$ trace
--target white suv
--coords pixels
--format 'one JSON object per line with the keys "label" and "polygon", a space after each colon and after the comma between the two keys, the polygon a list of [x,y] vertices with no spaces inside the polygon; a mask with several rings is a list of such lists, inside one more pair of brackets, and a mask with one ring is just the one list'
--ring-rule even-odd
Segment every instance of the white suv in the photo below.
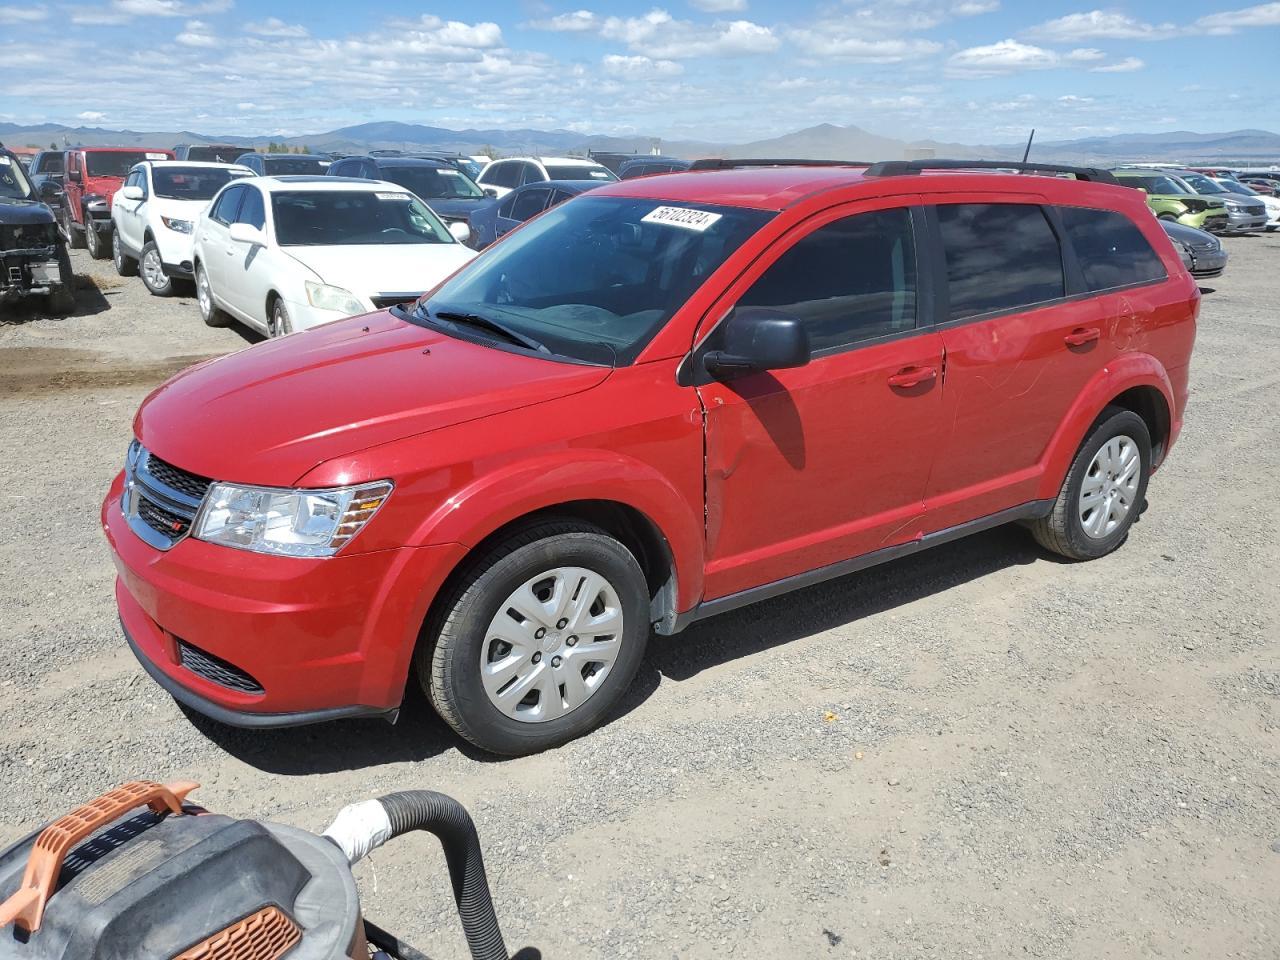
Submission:
{"label": "white suv", "polygon": [[121,276],[130,276],[140,272],[143,282],[152,294],[165,297],[172,292],[174,278],[193,278],[193,232],[195,223],[216,193],[231,180],[254,175],[247,167],[223,163],[180,161],[144,161],[133,167],[112,201],[112,251],[115,268]]}
{"label": "white suv", "polygon": [[585,180],[600,183],[618,180],[617,176],[606,167],[592,160],[568,157],[518,157],[501,159],[490,162],[479,175],[476,182],[483,187],[492,189],[500,197],[525,184],[548,181],[574,181]]}

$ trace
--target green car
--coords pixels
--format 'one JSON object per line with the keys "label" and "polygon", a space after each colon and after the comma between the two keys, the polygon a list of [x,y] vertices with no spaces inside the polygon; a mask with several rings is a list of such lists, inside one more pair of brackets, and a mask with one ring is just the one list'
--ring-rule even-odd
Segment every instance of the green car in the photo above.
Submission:
{"label": "green car", "polygon": [[1111,171],[1121,184],[1143,190],[1147,195],[1148,205],[1160,220],[1171,221],[1213,233],[1223,233],[1229,226],[1226,206],[1222,199],[1197,195],[1183,180],[1160,169],[1122,168]]}

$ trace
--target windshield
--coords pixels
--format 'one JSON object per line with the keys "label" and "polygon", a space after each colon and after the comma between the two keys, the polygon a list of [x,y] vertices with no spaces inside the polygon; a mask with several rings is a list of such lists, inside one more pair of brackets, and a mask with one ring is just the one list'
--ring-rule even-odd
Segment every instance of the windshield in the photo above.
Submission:
{"label": "windshield", "polygon": [[171,159],[168,155],[158,152],[136,151],[101,152],[87,151],[86,156],[86,172],[91,177],[126,177],[134,165],[145,160],[162,160]]}
{"label": "windshield", "polygon": [[271,176],[325,174],[326,166],[319,158],[301,157],[267,157],[263,160],[265,175]]}
{"label": "windshield", "polygon": [[439,244],[456,242],[438,218],[417,199],[404,192],[340,191],[279,191],[271,195],[277,242],[282,246],[428,244]]}
{"label": "windshield", "polygon": [[613,181],[618,179],[612,172],[605,167],[598,165],[564,165],[546,164],[547,179],[552,180],[576,181],[578,180]]}
{"label": "windshield", "polygon": [[1235,182],[1231,182],[1229,187],[1227,188],[1227,192],[1238,195],[1257,196],[1261,196],[1260,193],[1244,183]]}
{"label": "windshield", "polygon": [[1162,195],[1181,195],[1191,193],[1182,183],[1172,177],[1164,176],[1126,176],[1121,179],[1134,186],[1144,188],[1149,194]]}
{"label": "windshield", "polygon": [[152,173],[154,192],[157,197],[169,199],[206,201],[211,199],[220,188],[232,180],[248,176],[245,172],[209,167],[154,167]]}
{"label": "windshield", "polygon": [[20,163],[14,161],[10,155],[0,153],[0,199],[21,200],[34,199],[35,195],[27,176]]}
{"label": "windshield", "polygon": [[484,164],[470,159],[458,160],[458,164],[473,181],[476,180],[484,168]]}
{"label": "windshield", "polygon": [[1218,195],[1231,193],[1205,175],[1193,173],[1189,173],[1182,176],[1183,181],[1199,194],[1206,195]]}
{"label": "windshield", "polygon": [[451,166],[438,168],[426,166],[406,165],[402,166],[383,166],[378,169],[382,179],[404,187],[423,199],[474,199],[485,197],[483,191],[461,171]]}
{"label": "windshield", "polygon": [[658,200],[585,195],[550,210],[509,237],[444,284],[425,304],[429,313],[473,314],[492,318],[548,346],[551,352],[592,363],[629,364],[704,281],[740,246],[774,215],[768,212],[727,207],[665,204]]}

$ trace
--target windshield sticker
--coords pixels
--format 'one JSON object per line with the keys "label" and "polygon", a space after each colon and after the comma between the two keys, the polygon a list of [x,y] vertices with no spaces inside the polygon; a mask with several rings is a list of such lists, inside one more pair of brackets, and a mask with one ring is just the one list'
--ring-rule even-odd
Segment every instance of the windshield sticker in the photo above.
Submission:
{"label": "windshield sticker", "polygon": [[147,152],[145,156],[147,160],[164,160],[168,159],[167,155],[163,153],[153,152]]}
{"label": "windshield sticker", "polygon": [[408,201],[411,199],[410,194],[394,192],[378,192],[374,195],[381,200],[404,201]]}
{"label": "windshield sticker", "polygon": [[660,206],[641,218],[641,222],[669,225],[700,232],[704,232],[722,218],[722,214],[689,208]]}

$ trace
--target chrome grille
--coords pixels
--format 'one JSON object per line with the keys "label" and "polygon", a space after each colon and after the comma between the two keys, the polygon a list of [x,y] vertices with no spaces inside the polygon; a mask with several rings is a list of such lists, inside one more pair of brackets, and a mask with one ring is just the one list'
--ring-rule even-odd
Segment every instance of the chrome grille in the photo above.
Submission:
{"label": "chrome grille", "polygon": [[264,688],[251,675],[226,661],[177,638],[177,644],[180,662],[183,667],[213,683],[248,694],[259,695],[264,694]]}
{"label": "chrome grille", "polygon": [[121,509],[131,529],[143,540],[157,549],[168,550],[188,535],[211,481],[172,465],[152,455],[135,440],[130,446],[126,459],[124,492],[121,501]]}

